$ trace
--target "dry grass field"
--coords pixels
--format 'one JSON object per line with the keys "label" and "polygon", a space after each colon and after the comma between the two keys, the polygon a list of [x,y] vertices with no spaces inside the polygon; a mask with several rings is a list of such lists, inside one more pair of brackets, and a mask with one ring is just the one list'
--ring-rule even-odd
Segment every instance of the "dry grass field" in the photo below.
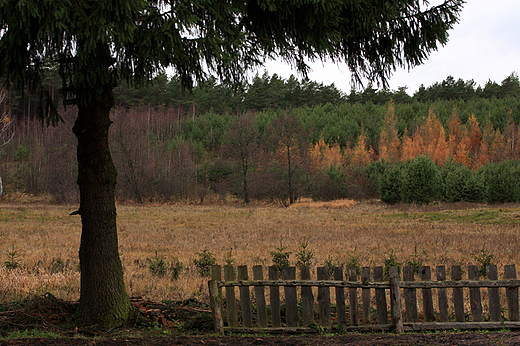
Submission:
{"label": "dry grass field", "polygon": [[[224,264],[229,252],[238,265],[272,265],[271,251],[283,244],[290,251],[292,264],[296,263],[296,255],[302,242],[308,242],[308,249],[316,252],[312,265],[322,265],[328,260],[335,260],[339,264],[345,264],[353,257],[357,257],[363,266],[383,265],[385,259],[393,253],[401,263],[414,258],[422,259],[426,265],[465,265],[475,263],[474,256],[484,250],[493,255],[501,276],[505,264],[520,264],[520,204],[493,206],[467,204],[443,204],[431,206],[390,206],[374,201],[361,202],[341,201],[326,203],[313,203],[306,200],[285,209],[277,205],[253,205],[247,207],[235,204],[219,205],[118,205],[118,214],[120,250],[129,294],[153,300],[197,298],[207,299],[207,279],[200,277],[192,261],[206,248],[215,255],[219,264]],[[79,279],[77,254],[80,237],[80,217],[68,215],[76,208],[71,206],[1,201],[0,206],[0,302],[4,303],[22,299],[28,296],[48,292],[62,299],[75,300],[79,298]],[[169,265],[179,261],[185,266],[178,279],[174,280],[170,272],[161,277],[152,274],[149,269],[150,259],[162,259]],[[20,265],[15,269],[6,268],[13,263]]]}

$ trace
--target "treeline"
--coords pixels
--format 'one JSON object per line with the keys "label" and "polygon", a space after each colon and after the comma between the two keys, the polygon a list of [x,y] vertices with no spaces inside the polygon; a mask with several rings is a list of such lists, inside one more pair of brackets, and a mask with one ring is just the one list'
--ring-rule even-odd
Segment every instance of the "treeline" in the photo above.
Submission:
{"label": "treeline", "polygon": [[[393,97],[406,91],[401,88],[384,102],[348,100],[354,94],[344,96],[332,86],[327,87],[309,81],[265,76],[255,78],[247,93],[255,91],[257,96],[249,101],[235,89],[220,86],[213,81],[207,82],[208,93],[202,92],[202,84],[191,93],[174,92],[175,80],[159,76],[155,84],[138,92],[130,88],[116,89],[117,105],[112,117],[111,142],[113,158],[119,173],[117,189],[118,198],[139,202],[196,199],[202,201],[209,196],[220,198],[232,195],[245,200],[276,200],[287,206],[302,197],[325,200],[340,198],[379,198],[386,202],[428,202],[432,200],[458,200],[457,192],[462,200],[500,202],[492,179],[506,171],[507,177],[519,177],[518,165],[514,163],[520,156],[520,97],[510,94],[489,97],[445,98],[419,103],[415,95],[406,101],[396,102]],[[76,179],[75,140],[71,130],[75,113],[72,107],[63,112],[65,122],[54,128],[46,128],[33,119],[21,117],[15,122],[16,136],[1,152],[1,170],[6,192],[20,191],[33,194],[51,194],[56,201],[75,201],[77,197]],[[410,195],[410,191],[419,191],[411,173],[421,170],[424,165],[434,172],[435,192],[418,194],[432,197],[424,201]],[[507,186],[506,191],[518,191],[518,180],[507,180],[517,187]],[[269,86],[277,84],[283,92],[273,93]],[[383,95],[384,91],[371,92],[366,90],[360,93]],[[520,90],[519,78],[512,74],[515,85]],[[508,200],[518,201],[518,194],[514,192]],[[465,186],[453,185],[456,180]]]}

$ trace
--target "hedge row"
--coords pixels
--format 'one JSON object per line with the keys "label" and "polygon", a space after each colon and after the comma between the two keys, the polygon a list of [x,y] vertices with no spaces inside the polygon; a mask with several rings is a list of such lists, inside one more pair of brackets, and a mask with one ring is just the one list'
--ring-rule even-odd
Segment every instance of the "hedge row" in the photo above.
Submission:
{"label": "hedge row", "polygon": [[403,163],[377,162],[368,167],[369,174],[379,182],[379,196],[381,201],[391,204],[399,202],[423,204],[438,201],[457,202],[461,201],[470,202],[486,202],[490,204],[520,201],[520,161],[504,161],[500,163],[488,164],[475,171],[470,169],[464,165],[451,161],[447,163],[442,167],[438,167],[428,156],[418,156],[413,160]]}

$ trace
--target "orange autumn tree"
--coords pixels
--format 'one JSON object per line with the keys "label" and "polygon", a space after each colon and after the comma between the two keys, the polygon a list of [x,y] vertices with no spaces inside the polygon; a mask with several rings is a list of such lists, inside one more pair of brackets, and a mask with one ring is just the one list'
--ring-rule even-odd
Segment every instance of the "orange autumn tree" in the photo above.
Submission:
{"label": "orange autumn tree", "polygon": [[358,140],[355,146],[352,151],[350,158],[350,162],[352,166],[360,167],[363,168],[369,165],[371,161],[371,157],[373,154],[373,150],[368,146],[364,128],[361,128],[361,133],[358,138]]}
{"label": "orange autumn tree", "polygon": [[343,157],[341,153],[341,149],[339,143],[337,142],[331,145],[327,144],[324,139],[323,134],[317,143],[311,148],[309,153],[313,167],[326,170],[332,166],[336,167],[340,167],[343,163]]}
{"label": "orange autumn tree", "polygon": [[400,157],[400,141],[398,137],[397,124],[397,116],[396,118],[393,102],[389,102],[388,111],[384,119],[383,124],[383,128],[380,134],[379,147],[379,158],[390,161],[397,161]]}
{"label": "orange autumn tree", "polygon": [[469,152],[469,143],[466,136],[465,132],[461,124],[460,119],[456,110],[454,109],[448,123],[448,129],[449,133],[448,140],[448,153],[451,158],[456,162],[463,164],[470,168],[471,162]]}
{"label": "orange autumn tree", "polygon": [[429,156],[437,165],[442,166],[447,161],[449,154],[448,144],[446,140],[446,136],[444,128],[434,112],[432,107],[430,107],[428,115],[424,124],[422,125],[420,130],[422,142],[420,143],[421,147],[419,148],[420,154]]}
{"label": "orange autumn tree", "polygon": [[488,161],[488,151],[487,146],[482,144],[482,140],[483,136],[480,127],[479,123],[474,114],[469,117],[466,127],[466,135],[464,141],[465,145],[467,145],[467,149],[469,153],[470,161],[470,168],[476,169],[483,165],[484,163]]}

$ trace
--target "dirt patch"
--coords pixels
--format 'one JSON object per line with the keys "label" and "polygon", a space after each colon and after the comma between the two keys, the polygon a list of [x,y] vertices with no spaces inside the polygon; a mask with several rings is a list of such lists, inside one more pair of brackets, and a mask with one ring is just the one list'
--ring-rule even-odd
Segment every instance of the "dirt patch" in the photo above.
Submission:
{"label": "dirt patch", "polygon": [[21,339],[0,341],[0,346],[12,346],[25,345],[29,346],[62,345],[108,345],[113,346],[132,345],[155,346],[178,345],[227,345],[231,346],[238,345],[321,345],[329,346],[338,345],[358,345],[362,346],[375,345],[459,345],[485,346],[492,345],[520,345],[520,333],[516,332],[484,333],[471,333],[414,334],[393,335],[389,334],[355,334],[329,337],[323,336],[286,336],[252,337],[230,336],[223,337],[201,336],[150,337],[128,338],[86,339],[73,338],[53,339]]}

